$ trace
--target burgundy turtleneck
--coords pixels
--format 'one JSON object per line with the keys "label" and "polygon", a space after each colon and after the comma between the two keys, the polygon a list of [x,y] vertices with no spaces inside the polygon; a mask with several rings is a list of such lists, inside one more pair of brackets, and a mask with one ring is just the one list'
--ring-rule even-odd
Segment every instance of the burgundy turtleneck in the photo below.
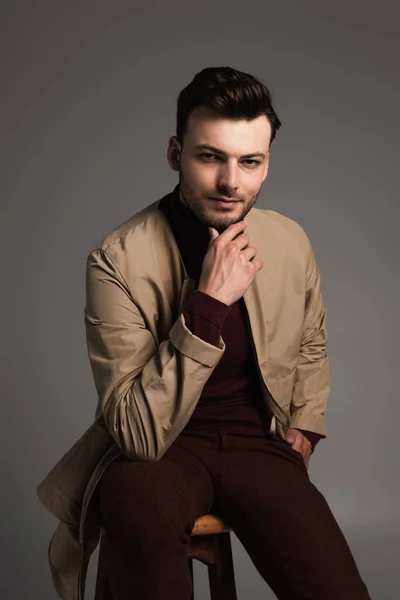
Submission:
{"label": "burgundy turtleneck", "polygon": [[[194,335],[217,347],[221,335],[226,345],[224,354],[205,385],[202,394],[185,430],[197,430],[218,431],[251,436],[270,436],[270,416],[264,404],[247,311],[243,298],[229,306],[202,292],[195,290],[184,307],[185,324]],[[188,275],[198,284],[204,255],[207,251],[210,238],[208,230],[179,199],[179,183],[170,195],[163,198],[158,207],[167,218],[173,233]],[[317,433],[301,430],[311,442],[313,450],[320,437]]]}

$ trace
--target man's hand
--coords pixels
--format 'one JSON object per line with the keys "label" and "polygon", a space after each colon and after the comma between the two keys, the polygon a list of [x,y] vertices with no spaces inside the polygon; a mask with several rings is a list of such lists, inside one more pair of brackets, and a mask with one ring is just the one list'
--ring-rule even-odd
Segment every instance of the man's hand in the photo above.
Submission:
{"label": "man's hand", "polygon": [[255,247],[249,245],[249,238],[243,232],[247,225],[244,220],[231,225],[220,234],[215,228],[208,228],[211,236],[208,250],[203,260],[198,290],[205,293],[230,306],[242,297],[255,277],[257,272],[263,267],[263,261],[255,256],[257,251]]}
{"label": "man's hand", "polygon": [[289,429],[286,437],[285,442],[289,443],[292,447],[292,449],[298,452],[302,455],[307,469],[309,464],[311,453],[311,442],[304,436],[302,432],[296,429]]}

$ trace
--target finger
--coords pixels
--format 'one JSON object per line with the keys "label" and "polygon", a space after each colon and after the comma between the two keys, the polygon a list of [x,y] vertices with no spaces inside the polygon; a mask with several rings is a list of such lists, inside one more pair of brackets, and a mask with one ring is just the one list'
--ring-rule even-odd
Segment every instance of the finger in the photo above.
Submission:
{"label": "finger", "polygon": [[232,243],[236,245],[239,250],[242,250],[247,247],[249,243],[249,239],[247,235],[244,233],[242,233],[232,240]]}
{"label": "finger", "polygon": [[300,443],[297,441],[293,444],[292,445],[292,449],[298,452],[304,456],[304,453],[302,452],[302,448]]}
{"label": "finger", "polygon": [[220,234],[218,232],[215,228],[211,227],[208,228],[210,235],[210,244],[216,239],[218,238]]}
{"label": "finger", "polygon": [[251,260],[254,258],[257,252],[257,249],[253,246],[247,246],[242,252],[242,253],[246,259],[250,261]]}
{"label": "finger", "polygon": [[311,443],[304,435],[304,440],[303,438],[302,443],[303,453],[306,454],[311,455]]}
{"label": "finger", "polygon": [[257,271],[263,268],[264,263],[263,263],[262,259],[258,258],[257,258],[252,261],[251,261]]}
{"label": "finger", "polygon": [[302,432],[295,428],[289,428],[287,432],[286,439],[292,439],[293,441],[297,441],[301,444],[305,436],[303,436]]}
{"label": "finger", "polygon": [[286,441],[291,444],[295,443],[298,438],[296,430],[289,430],[285,439],[285,441]]}
{"label": "finger", "polygon": [[233,240],[237,236],[249,225],[243,220],[236,223],[232,224],[223,231],[219,236],[222,242],[226,243]]}

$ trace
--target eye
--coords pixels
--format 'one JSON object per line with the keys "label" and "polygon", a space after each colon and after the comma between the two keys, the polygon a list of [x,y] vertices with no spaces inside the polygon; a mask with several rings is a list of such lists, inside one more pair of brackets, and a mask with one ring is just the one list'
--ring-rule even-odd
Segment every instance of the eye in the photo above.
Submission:
{"label": "eye", "polygon": [[[260,163],[259,161],[252,159],[247,159],[243,162],[247,163],[248,166],[255,167],[259,165]],[[250,163],[252,164],[249,164]]]}
{"label": "eye", "polygon": [[[215,159],[215,160],[219,160],[220,157],[218,155],[211,153],[201,153],[199,156],[202,158],[207,162],[209,162]],[[258,161],[254,159],[246,159],[242,162],[246,164],[246,166],[254,168],[260,165],[260,161]]]}
{"label": "eye", "polygon": [[203,153],[201,154],[200,155],[200,156],[206,159],[208,159],[210,157],[216,157],[216,155],[211,153]]}

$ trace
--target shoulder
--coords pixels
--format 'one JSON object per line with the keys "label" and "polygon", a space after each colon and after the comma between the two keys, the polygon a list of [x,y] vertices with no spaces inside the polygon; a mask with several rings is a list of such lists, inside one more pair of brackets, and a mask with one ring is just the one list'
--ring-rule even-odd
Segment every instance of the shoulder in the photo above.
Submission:
{"label": "shoulder", "polygon": [[155,239],[158,239],[162,244],[169,234],[169,225],[163,214],[158,208],[160,200],[157,200],[115,227],[93,248],[90,254],[97,253],[103,253],[113,260],[117,260],[119,255],[127,255],[138,257],[137,251],[142,254],[147,254]]}
{"label": "shoulder", "polygon": [[89,254],[87,260],[87,266],[99,264],[105,268],[119,274],[126,281],[137,281],[151,277],[158,277],[160,273],[171,272],[181,274],[182,268],[180,256],[174,241],[173,235],[167,219],[158,206],[163,199],[159,199],[121,223],[107,234],[104,238]]}
{"label": "shoulder", "polygon": [[143,232],[149,227],[163,227],[163,217],[158,208],[159,201],[156,201],[141,210],[123,222],[118,225],[109,232],[97,246],[98,249],[109,250],[114,246],[121,246],[127,243],[135,243],[139,238],[143,237]]}

